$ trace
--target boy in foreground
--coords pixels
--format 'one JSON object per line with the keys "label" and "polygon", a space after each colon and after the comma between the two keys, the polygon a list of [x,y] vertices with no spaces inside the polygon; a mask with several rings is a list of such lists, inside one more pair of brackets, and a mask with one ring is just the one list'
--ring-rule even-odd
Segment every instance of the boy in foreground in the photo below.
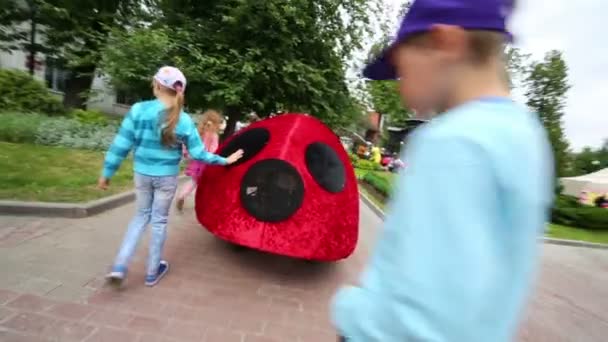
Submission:
{"label": "boy in foreground", "polygon": [[461,342],[499,342],[511,340],[516,332],[518,321],[531,286],[538,257],[537,238],[544,228],[553,192],[553,162],[547,137],[538,117],[511,101],[503,52],[504,44],[511,38],[505,24],[513,8],[512,1],[488,0],[416,0],[403,20],[395,42],[364,70],[364,75],[373,80],[400,79],[400,95],[414,108],[423,113],[440,113],[412,134],[405,155],[409,166],[399,178],[392,206],[374,254],[358,286],[343,287],[334,297],[332,317],[341,339],[350,342],[452,341]]}

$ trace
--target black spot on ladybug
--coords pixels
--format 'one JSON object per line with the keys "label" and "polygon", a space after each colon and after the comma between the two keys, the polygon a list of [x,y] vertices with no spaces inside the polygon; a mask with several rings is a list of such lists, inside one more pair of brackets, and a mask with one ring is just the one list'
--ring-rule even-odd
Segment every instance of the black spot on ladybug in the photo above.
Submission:
{"label": "black spot on ladybug", "polygon": [[344,190],[346,182],[346,171],[343,163],[333,148],[322,142],[315,142],[308,145],[306,149],[305,156],[306,165],[311,175],[320,187],[331,193],[338,193]]}
{"label": "black spot on ladybug", "polygon": [[218,154],[223,157],[227,157],[242,148],[243,152],[243,155],[241,159],[229,166],[232,167],[239,165],[249,160],[263,150],[270,140],[270,132],[265,128],[252,128],[236,135],[230,139],[226,145],[222,147]]}

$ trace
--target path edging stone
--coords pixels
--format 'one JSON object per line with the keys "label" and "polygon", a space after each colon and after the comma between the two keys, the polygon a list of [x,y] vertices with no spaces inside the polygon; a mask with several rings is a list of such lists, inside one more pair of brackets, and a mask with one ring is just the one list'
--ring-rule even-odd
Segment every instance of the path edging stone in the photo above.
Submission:
{"label": "path edging stone", "polygon": [[[546,237],[542,237],[543,242],[546,243],[566,246],[579,247],[599,249],[608,249],[608,244],[603,244],[572,240],[552,238]],[[365,204],[377,215],[384,221],[385,215],[384,211],[375,204],[366,194],[359,191],[360,197]]]}
{"label": "path edging stone", "polygon": [[[135,199],[135,190],[132,190],[109,196],[83,203],[36,202],[32,202],[5,200],[0,200],[0,215],[14,215],[33,216],[50,217],[81,218],[96,215],[129,203]],[[189,178],[185,176],[179,176],[179,182]]]}

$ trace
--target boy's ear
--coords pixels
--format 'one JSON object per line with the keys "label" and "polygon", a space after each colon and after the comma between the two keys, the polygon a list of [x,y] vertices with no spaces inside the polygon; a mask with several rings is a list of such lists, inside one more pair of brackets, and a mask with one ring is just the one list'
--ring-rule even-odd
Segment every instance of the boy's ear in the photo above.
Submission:
{"label": "boy's ear", "polygon": [[468,45],[467,32],[461,27],[453,25],[439,24],[434,24],[429,31],[429,42],[434,49],[452,53],[465,53]]}

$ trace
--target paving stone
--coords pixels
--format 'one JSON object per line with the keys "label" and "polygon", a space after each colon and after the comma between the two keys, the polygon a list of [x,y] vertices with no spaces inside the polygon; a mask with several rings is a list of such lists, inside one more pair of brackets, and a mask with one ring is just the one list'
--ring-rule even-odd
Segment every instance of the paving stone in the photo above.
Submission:
{"label": "paving stone", "polygon": [[56,281],[52,281],[47,279],[41,278],[28,278],[19,285],[21,291],[28,293],[39,295],[44,295],[57,288],[62,284]]}
{"label": "paving stone", "polygon": [[90,337],[85,340],[85,342],[133,342],[137,340],[137,334],[134,333],[127,330],[116,329],[112,328],[103,327],[96,330]]}
{"label": "paving stone", "polygon": [[0,341],[5,342],[46,342],[50,340],[39,336],[32,335],[24,332],[18,332],[0,329]]}
{"label": "paving stone", "polygon": [[95,327],[81,322],[73,322],[60,320],[55,322],[52,326],[48,327],[44,332],[45,336],[52,340],[69,342],[71,341],[78,342],[82,341],[89,336],[95,331]]}
{"label": "paving stone", "polygon": [[157,333],[163,331],[166,327],[168,323],[166,319],[146,317],[144,316],[135,316],[128,322],[127,326],[130,331],[142,332],[147,333]]}
{"label": "paving stone", "polygon": [[200,342],[205,335],[207,328],[206,324],[201,322],[191,323],[182,322],[173,319],[166,325],[162,332],[163,335],[182,341],[196,341]]}
{"label": "paving stone", "polygon": [[99,309],[86,317],[85,321],[98,326],[104,327],[123,328],[127,328],[129,322],[133,319],[134,315],[130,313],[121,312],[114,309]]}
{"label": "paving stone", "polygon": [[6,304],[8,302],[18,297],[19,296],[19,292],[4,289],[0,289],[0,305]]}
{"label": "paving stone", "polygon": [[23,294],[8,303],[7,306],[14,309],[25,310],[23,311],[39,312],[47,309],[53,306],[55,302],[51,300],[38,296],[29,294]]}
{"label": "paving stone", "polygon": [[81,304],[73,303],[58,303],[49,308],[46,312],[46,314],[56,317],[77,321],[84,320],[91,314],[95,311],[94,307]]}
{"label": "paving stone", "polygon": [[288,341],[283,339],[265,336],[255,335],[245,335],[243,342],[279,342]]}
{"label": "paving stone", "polygon": [[225,329],[219,328],[210,328],[205,335],[203,342],[241,342],[245,336],[243,334]]}
{"label": "paving stone", "polygon": [[0,322],[1,322],[5,320],[15,314],[16,310],[5,307],[0,307]]}
{"label": "paving stone", "polygon": [[32,313],[21,313],[7,320],[0,324],[0,326],[13,330],[20,332],[25,332],[32,335],[37,336],[42,336],[48,329],[56,324],[57,320],[49,317],[38,314]]}
{"label": "paving stone", "polygon": [[83,303],[93,294],[95,293],[95,290],[93,289],[81,286],[76,286],[63,284],[58,286],[45,294],[45,297],[56,300],[65,301],[69,301]]}

